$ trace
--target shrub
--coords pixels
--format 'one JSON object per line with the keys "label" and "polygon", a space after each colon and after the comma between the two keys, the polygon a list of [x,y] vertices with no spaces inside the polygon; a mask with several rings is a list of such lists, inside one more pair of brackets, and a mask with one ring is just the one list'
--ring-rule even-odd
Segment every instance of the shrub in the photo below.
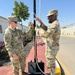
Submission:
{"label": "shrub", "polygon": [[4,46],[3,49],[0,50],[0,60],[9,60],[9,56],[7,51]]}

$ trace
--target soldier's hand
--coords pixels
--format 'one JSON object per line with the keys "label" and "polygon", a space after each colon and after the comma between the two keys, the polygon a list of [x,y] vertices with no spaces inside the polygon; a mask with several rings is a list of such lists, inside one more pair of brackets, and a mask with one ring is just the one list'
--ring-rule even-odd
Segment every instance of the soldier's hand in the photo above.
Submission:
{"label": "soldier's hand", "polygon": [[39,22],[41,25],[42,23],[42,22],[39,18],[35,18],[35,20]]}
{"label": "soldier's hand", "polygon": [[42,37],[44,37],[44,34],[41,34]]}
{"label": "soldier's hand", "polygon": [[15,53],[13,56],[16,61],[18,58],[18,57]]}
{"label": "soldier's hand", "polygon": [[34,28],[34,24],[33,23],[29,23],[31,24],[29,25],[31,29]]}
{"label": "soldier's hand", "polygon": [[38,31],[38,29],[39,28],[35,27],[35,31]]}

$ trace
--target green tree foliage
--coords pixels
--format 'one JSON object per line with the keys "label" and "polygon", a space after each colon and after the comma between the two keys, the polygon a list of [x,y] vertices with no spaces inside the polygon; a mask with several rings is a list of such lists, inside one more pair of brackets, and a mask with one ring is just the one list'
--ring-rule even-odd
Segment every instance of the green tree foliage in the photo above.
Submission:
{"label": "green tree foliage", "polygon": [[41,27],[37,24],[36,27],[39,28]]}
{"label": "green tree foliage", "polygon": [[30,14],[27,12],[29,11],[27,6],[22,2],[18,3],[16,0],[14,3],[15,7],[13,9],[14,13],[12,13],[12,15],[16,15],[18,19],[19,22],[22,22],[23,19],[25,22],[26,18],[27,20]]}
{"label": "green tree foliage", "polygon": [[32,28],[26,33],[24,33],[23,41],[23,45],[26,46],[27,44],[33,40],[34,32],[34,28]]}
{"label": "green tree foliage", "polygon": [[1,50],[0,48],[0,60],[6,60],[4,61],[9,60],[9,56],[7,51],[5,47],[4,46]]}

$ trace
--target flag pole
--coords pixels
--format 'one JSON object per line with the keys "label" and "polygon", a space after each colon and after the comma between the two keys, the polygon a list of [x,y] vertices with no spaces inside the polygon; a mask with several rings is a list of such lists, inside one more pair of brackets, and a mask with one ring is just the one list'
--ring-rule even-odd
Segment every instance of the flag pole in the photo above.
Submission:
{"label": "flag pole", "polygon": [[[35,62],[36,62],[37,56],[37,46],[36,37],[36,33],[34,29],[34,61]],[[34,15],[33,13],[34,21],[34,28],[36,27],[36,20],[35,22],[36,14],[36,0],[33,0],[33,11]]]}

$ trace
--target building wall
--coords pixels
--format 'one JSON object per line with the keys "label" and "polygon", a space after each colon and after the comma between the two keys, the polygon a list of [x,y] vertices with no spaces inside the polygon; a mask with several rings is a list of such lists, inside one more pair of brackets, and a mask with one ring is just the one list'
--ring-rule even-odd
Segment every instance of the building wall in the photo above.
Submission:
{"label": "building wall", "polygon": [[0,33],[0,41],[3,41],[3,33],[6,28],[7,28],[8,24],[8,23],[7,19],[0,16],[0,25],[2,28],[2,33]]}
{"label": "building wall", "polygon": [[62,28],[61,29],[61,34],[64,35],[70,35],[75,36],[75,25],[71,25],[73,26]]}

